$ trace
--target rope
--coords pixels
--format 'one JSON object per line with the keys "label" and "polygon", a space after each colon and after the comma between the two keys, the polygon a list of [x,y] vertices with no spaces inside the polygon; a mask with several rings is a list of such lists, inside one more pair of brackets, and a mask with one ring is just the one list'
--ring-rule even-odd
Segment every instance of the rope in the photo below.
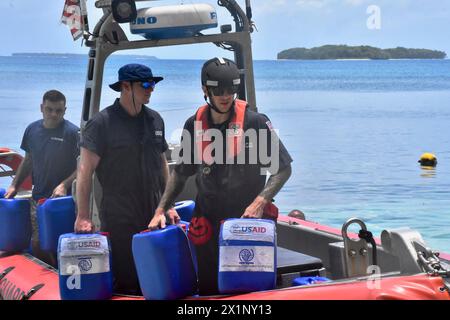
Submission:
{"label": "rope", "polygon": [[373,265],[377,265],[377,252],[376,243],[373,237],[373,234],[369,231],[361,229],[358,235],[360,239],[364,239],[366,242],[371,244],[372,248],[372,263]]}

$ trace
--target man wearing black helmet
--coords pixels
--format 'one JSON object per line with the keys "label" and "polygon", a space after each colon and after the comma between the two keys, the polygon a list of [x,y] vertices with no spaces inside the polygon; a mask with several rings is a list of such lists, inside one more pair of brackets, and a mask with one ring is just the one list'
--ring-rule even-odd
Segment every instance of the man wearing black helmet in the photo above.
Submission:
{"label": "man wearing black helmet", "polygon": [[[177,195],[182,191],[188,177],[196,174],[197,193],[195,211],[189,227],[189,238],[195,244],[197,258],[199,285],[199,294],[206,295],[218,293],[218,237],[221,221],[228,218],[269,218],[276,219],[271,201],[291,175],[291,158],[283,145],[278,139],[269,119],[264,115],[248,110],[246,102],[236,98],[241,79],[239,70],[233,61],[222,58],[213,58],[204,64],[202,70],[202,87],[206,104],[198,109],[195,115],[189,118],[185,123],[181,146],[180,158],[169,180],[168,184],[149,227],[153,229],[164,227],[167,221],[165,216]],[[264,167],[272,174],[267,182]],[[266,151],[269,161],[260,156]]]}
{"label": "man wearing black helmet", "polygon": [[[154,77],[150,68],[139,64],[128,64],[119,69],[119,80],[109,87],[121,93],[119,98],[110,106],[98,113],[89,121],[82,132],[81,143],[81,157],[78,170],[77,187],[77,218],[75,224],[75,233],[90,233],[95,232],[89,209],[89,197],[91,190],[92,175],[94,170],[102,187],[103,194],[100,211],[101,230],[109,233],[112,250],[112,269],[115,280],[115,291],[119,293],[132,294],[139,294],[140,290],[132,254],[132,236],[146,229],[163,191],[168,177],[168,167],[164,152],[168,149],[165,139],[164,123],[159,113],[145,106],[149,101],[157,83],[164,78]],[[169,211],[174,221],[180,219],[174,209]]]}

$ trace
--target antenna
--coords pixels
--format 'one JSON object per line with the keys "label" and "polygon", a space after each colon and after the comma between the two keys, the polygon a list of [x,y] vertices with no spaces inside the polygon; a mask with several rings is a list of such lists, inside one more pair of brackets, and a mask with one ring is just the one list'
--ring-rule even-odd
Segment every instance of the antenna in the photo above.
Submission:
{"label": "antenna", "polygon": [[251,7],[250,0],[247,0],[245,1],[246,5],[246,15],[249,21],[249,23],[251,23],[252,15],[252,11]]}

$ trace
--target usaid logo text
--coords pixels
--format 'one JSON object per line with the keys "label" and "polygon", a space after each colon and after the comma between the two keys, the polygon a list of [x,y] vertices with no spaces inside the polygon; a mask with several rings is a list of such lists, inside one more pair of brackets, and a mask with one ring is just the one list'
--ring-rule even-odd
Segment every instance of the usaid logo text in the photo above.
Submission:
{"label": "usaid logo text", "polygon": [[70,250],[75,250],[81,248],[100,248],[101,246],[101,242],[99,241],[81,241],[83,242],[79,242],[69,243],[68,246]]}
{"label": "usaid logo text", "polygon": [[267,232],[267,230],[265,227],[255,226],[245,226],[234,224],[236,225],[232,225],[230,231],[233,234],[243,235],[258,234],[262,234]]}

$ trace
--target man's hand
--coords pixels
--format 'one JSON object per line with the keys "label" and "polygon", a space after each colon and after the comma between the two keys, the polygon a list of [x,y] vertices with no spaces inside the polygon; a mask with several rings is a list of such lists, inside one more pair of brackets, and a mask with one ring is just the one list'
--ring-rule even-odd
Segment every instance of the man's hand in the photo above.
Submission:
{"label": "man's hand", "polygon": [[170,219],[170,224],[178,224],[180,221],[181,220],[176,210],[173,207],[169,209],[168,208],[167,213]]}
{"label": "man's hand", "polygon": [[269,202],[261,196],[257,196],[253,202],[247,207],[244,213],[241,217],[242,218],[255,218],[257,219],[262,217],[263,215],[263,210],[266,205]]}
{"label": "man's hand", "polygon": [[61,183],[54,189],[52,194],[51,197],[52,198],[67,196],[67,190],[64,184],[65,183]]}
{"label": "man's hand", "polygon": [[78,216],[75,222],[74,229],[75,234],[76,233],[94,233],[95,231],[95,227],[91,219],[82,218],[78,218]]}
{"label": "man's hand", "polygon": [[175,209],[171,208],[166,211],[162,208],[158,207],[155,211],[154,217],[153,217],[148,226],[149,229],[153,231],[154,230],[165,228],[167,223],[166,214],[169,219],[170,224],[175,224],[179,223],[180,219],[180,218]]}
{"label": "man's hand", "polygon": [[6,192],[4,196],[4,198],[8,198],[6,199],[13,198],[17,193],[17,191],[15,186],[11,185]]}

